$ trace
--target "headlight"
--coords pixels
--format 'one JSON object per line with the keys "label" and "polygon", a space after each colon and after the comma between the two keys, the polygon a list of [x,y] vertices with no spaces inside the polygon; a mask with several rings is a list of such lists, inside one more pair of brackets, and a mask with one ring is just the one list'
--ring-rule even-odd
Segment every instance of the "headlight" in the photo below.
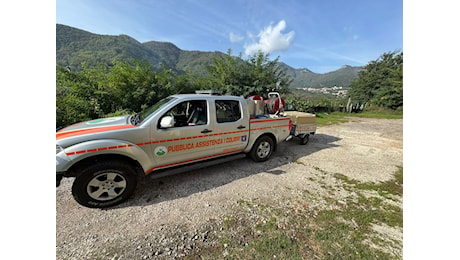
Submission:
{"label": "headlight", "polygon": [[56,146],[56,154],[57,154],[64,150],[61,146],[57,145]]}

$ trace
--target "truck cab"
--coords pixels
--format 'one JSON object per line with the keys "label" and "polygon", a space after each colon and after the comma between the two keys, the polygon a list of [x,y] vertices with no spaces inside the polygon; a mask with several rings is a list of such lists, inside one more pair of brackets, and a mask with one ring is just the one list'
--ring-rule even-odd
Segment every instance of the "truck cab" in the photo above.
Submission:
{"label": "truck cab", "polygon": [[248,136],[249,132],[249,115],[247,112],[246,103],[242,102],[241,98],[229,96],[209,96],[185,95],[172,102],[170,107],[153,117],[146,124],[150,125],[151,131],[151,144],[152,156],[155,160],[154,166],[146,171],[155,170],[186,163],[208,159],[221,156],[232,153],[243,152],[245,149],[249,140]]}

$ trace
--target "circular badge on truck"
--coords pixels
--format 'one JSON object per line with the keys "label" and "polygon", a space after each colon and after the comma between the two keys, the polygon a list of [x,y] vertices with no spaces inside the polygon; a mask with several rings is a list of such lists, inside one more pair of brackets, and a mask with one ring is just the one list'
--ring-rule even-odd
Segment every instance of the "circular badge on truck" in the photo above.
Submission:
{"label": "circular badge on truck", "polygon": [[166,154],[167,154],[167,148],[164,146],[159,146],[154,149],[154,154],[157,156],[162,156]]}

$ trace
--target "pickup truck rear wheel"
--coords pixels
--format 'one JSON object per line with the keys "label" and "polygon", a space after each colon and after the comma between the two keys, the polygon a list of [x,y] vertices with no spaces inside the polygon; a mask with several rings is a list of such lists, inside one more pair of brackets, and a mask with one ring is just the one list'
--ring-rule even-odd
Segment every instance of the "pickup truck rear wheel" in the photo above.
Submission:
{"label": "pickup truck rear wheel", "polygon": [[72,195],[79,204],[91,208],[104,208],[114,206],[121,203],[131,196],[137,184],[137,178],[134,169],[127,164],[119,161],[103,161],[89,166],[83,170],[80,175],[76,177],[72,187]]}
{"label": "pickup truck rear wheel", "polygon": [[274,143],[273,139],[268,136],[261,136],[254,144],[249,154],[249,155],[253,160],[257,162],[261,162],[265,161],[269,159],[274,149]]}

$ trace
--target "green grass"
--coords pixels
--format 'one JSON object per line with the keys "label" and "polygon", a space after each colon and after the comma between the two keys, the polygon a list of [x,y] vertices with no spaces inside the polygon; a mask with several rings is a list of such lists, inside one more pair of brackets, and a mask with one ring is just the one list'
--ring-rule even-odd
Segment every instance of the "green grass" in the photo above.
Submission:
{"label": "green grass", "polygon": [[317,123],[319,126],[323,125],[329,125],[342,123],[347,122],[350,120],[345,117],[351,115],[347,113],[334,112],[332,113],[320,113],[316,114],[316,119]]}
{"label": "green grass", "polygon": [[360,113],[352,113],[351,115],[355,117],[373,118],[390,119],[403,119],[403,114],[400,112],[384,112],[372,111],[366,112],[367,111]]}
{"label": "green grass", "polygon": [[395,228],[403,228],[403,215],[402,208],[393,203],[387,203],[386,200],[392,196],[402,196],[403,170],[400,166],[392,180],[381,183],[364,183],[349,179],[345,176],[337,174],[333,176],[341,181],[345,189],[352,191],[356,194],[355,199],[347,199],[345,203],[337,201],[331,198],[324,198],[329,206],[325,208],[318,208],[310,207],[309,203],[318,199],[318,195],[304,191],[301,197],[286,201],[279,205],[266,204],[256,199],[238,201],[239,209],[231,216],[226,216],[223,221],[223,226],[221,230],[219,246],[206,248],[200,252],[201,259],[402,259],[402,253],[395,255],[380,249],[390,247],[395,251],[402,251],[402,243],[388,238],[384,239],[372,229],[373,225],[383,225]]}
{"label": "green grass", "polygon": [[350,185],[359,189],[364,190],[373,190],[378,192],[380,196],[386,197],[384,195],[390,194],[399,196],[403,196],[403,168],[398,166],[398,170],[394,173],[394,179],[381,183],[377,184],[373,183],[361,183],[357,181],[348,179],[346,176],[339,174],[334,174],[334,177],[341,180]]}
{"label": "green grass", "polygon": [[375,118],[386,119],[403,119],[403,113],[398,111],[366,111],[361,113],[346,113],[342,112],[324,113],[320,113],[316,114],[317,124],[321,126],[328,125],[337,124],[349,121],[349,117]]}

